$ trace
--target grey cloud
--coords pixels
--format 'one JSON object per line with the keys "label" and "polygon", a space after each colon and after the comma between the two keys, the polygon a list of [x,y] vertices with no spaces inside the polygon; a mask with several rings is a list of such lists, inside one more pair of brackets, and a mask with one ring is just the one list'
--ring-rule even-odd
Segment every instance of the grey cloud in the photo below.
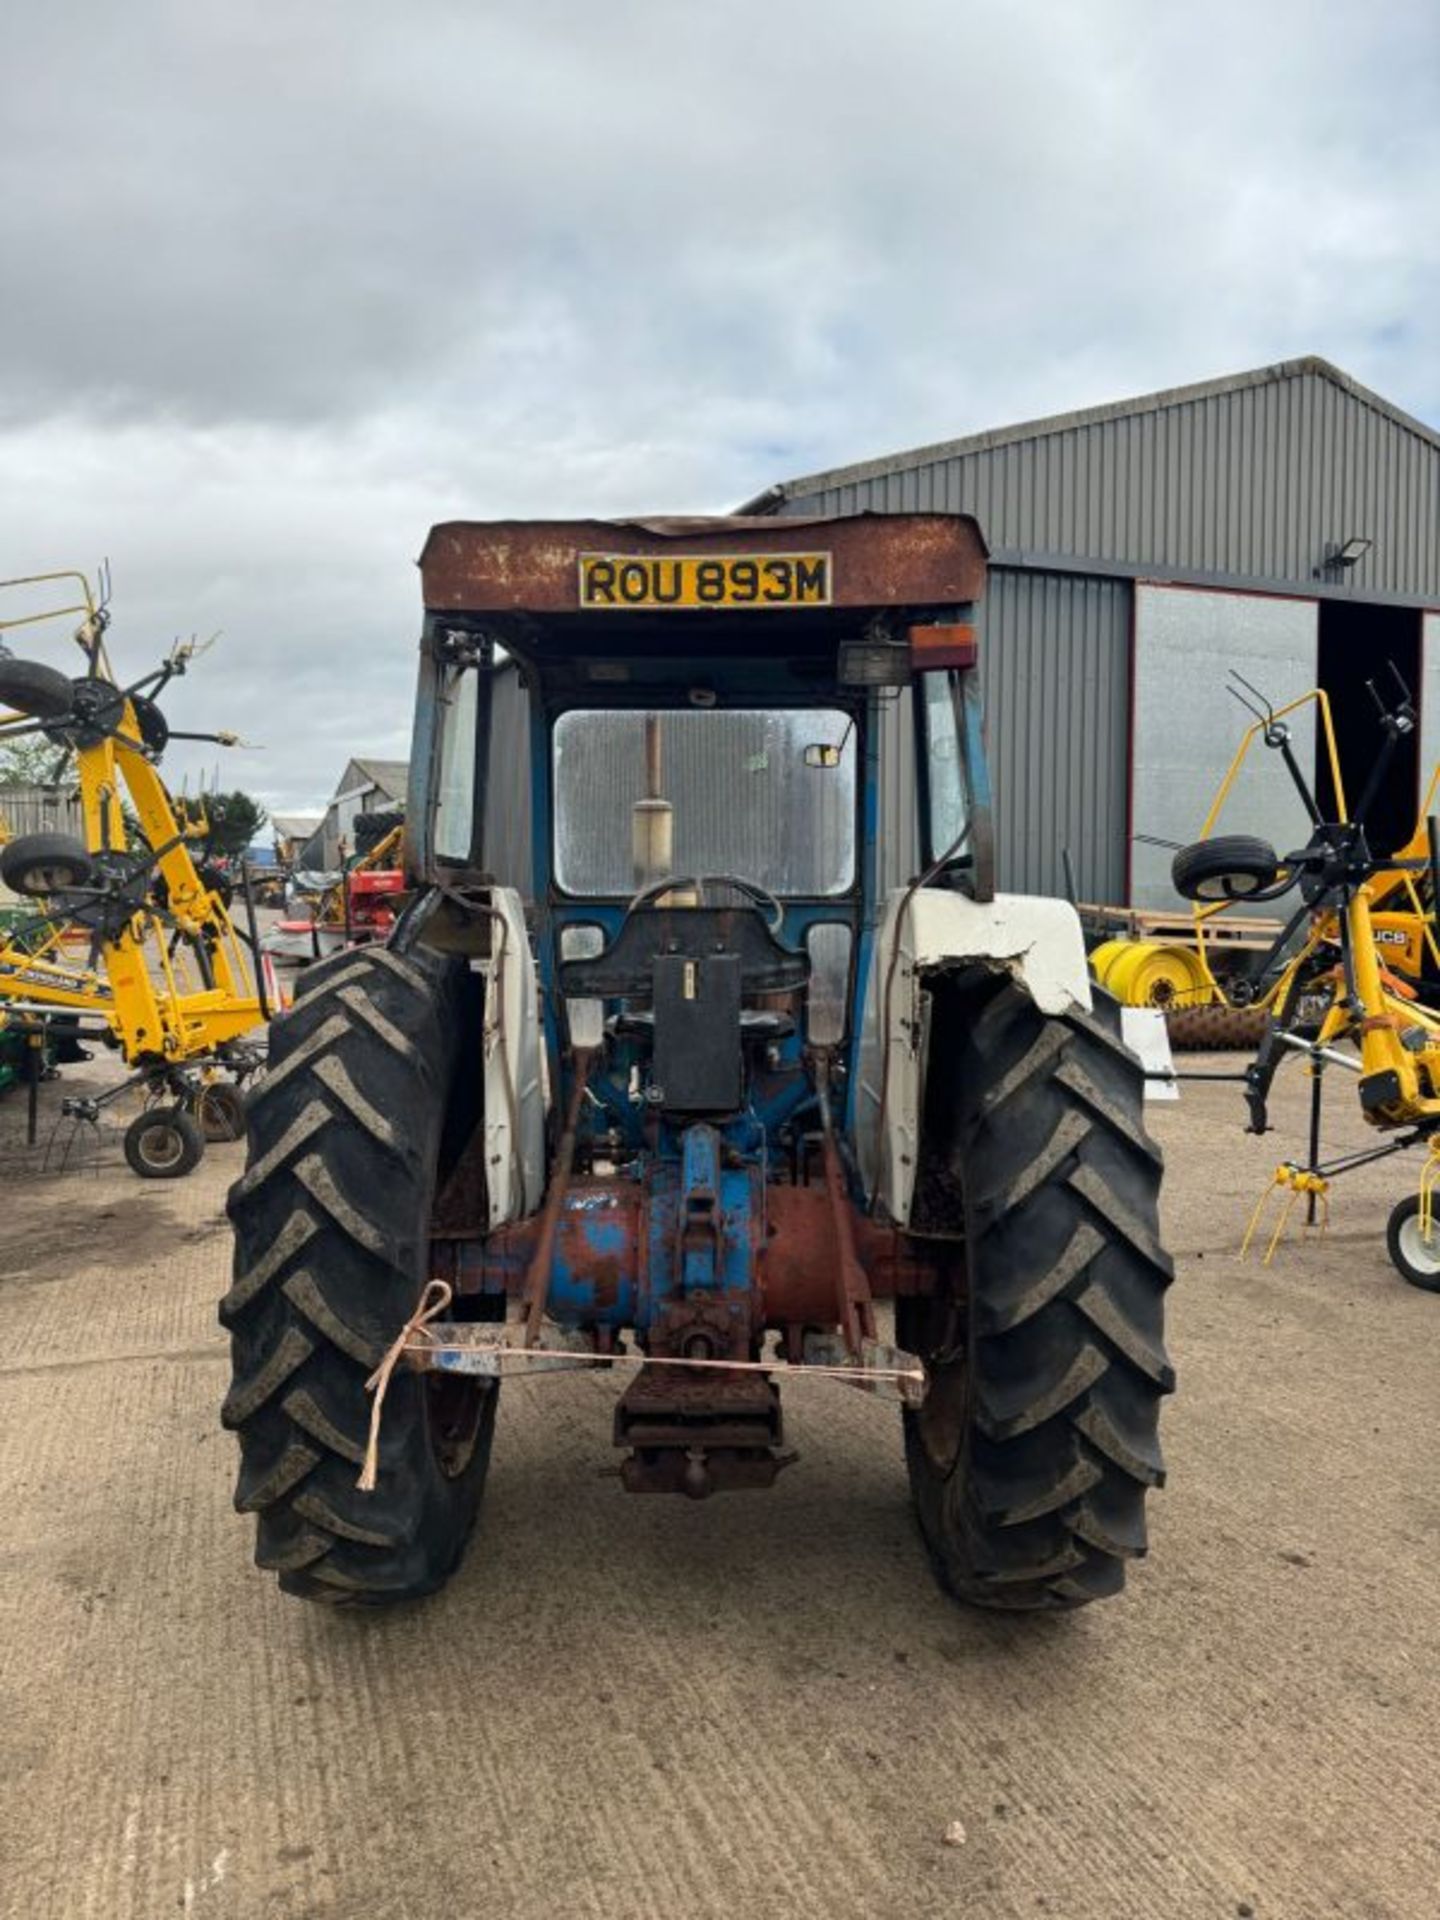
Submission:
{"label": "grey cloud", "polygon": [[5,573],[111,553],[117,566],[117,649],[216,624],[227,636],[171,701],[178,724],[220,720],[269,745],[222,768],[291,808],[324,794],[350,750],[403,751],[419,600],[411,562],[431,521],[449,516],[723,507],[790,472],[1310,351],[1322,352],[1420,415],[1440,416],[1435,314],[1440,308],[1440,18],[1428,0],[1357,13],[1334,0],[1181,9],[1117,0],[1088,5],[780,0],[380,4],[359,0],[238,8],[93,1],[7,21],[9,88],[0,144],[0,520]]}

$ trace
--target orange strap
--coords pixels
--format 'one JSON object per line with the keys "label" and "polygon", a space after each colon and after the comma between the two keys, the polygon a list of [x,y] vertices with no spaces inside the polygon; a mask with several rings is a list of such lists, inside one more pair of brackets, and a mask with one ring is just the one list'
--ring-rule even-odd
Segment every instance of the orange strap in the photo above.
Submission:
{"label": "orange strap", "polygon": [[366,1382],[366,1390],[373,1394],[368,1438],[361,1472],[356,1483],[359,1490],[371,1493],[377,1484],[379,1437],[383,1403],[393,1371],[414,1337],[433,1344],[434,1337],[429,1331],[429,1324],[451,1304],[453,1294],[448,1282],[432,1278],[423,1290],[413,1313],[402,1327],[375,1371]]}

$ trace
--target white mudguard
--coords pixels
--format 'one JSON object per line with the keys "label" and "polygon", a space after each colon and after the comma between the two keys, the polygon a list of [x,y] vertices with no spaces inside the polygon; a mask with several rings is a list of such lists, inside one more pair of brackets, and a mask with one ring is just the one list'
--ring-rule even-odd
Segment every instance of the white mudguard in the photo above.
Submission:
{"label": "white mudguard", "polygon": [[[1079,916],[1064,899],[999,894],[986,904],[949,890],[922,887],[907,899],[903,890],[891,894],[875,943],[866,992],[854,1115],[857,1155],[868,1199],[878,1198],[887,1215],[901,1226],[909,1223],[916,1172],[929,1036],[927,981],[959,964],[981,962],[1012,975],[1045,1013],[1059,1014],[1076,1004],[1089,1011],[1093,1000]],[[881,1029],[888,1010],[888,1049]]]}
{"label": "white mudguard", "polygon": [[544,1134],[548,1101],[537,980],[520,894],[512,888],[491,888],[488,902],[500,918],[492,926],[491,955],[471,964],[486,980],[483,1056],[488,1223],[492,1230],[533,1211],[540,1204],[544,1187]]}

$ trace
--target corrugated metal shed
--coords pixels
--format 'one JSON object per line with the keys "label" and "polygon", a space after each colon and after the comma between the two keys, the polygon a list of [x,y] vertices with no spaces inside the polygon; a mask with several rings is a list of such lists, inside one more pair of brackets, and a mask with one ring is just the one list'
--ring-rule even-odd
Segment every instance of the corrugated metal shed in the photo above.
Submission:
{"label": "corrugated metal shed", "polygon": [[918,510],[966,511],[977,515],[996,561],[1106,563],[1120,572],[1211,575],[1235,582],[1302,585],[1307,592],[1328,590],[1317,574],[1328,548],[1358,534],[1375,544],[1345,576],[1342,589],[1363,600],[1396,595],[1422,602],[1440,601],[1440,435],[1316,356],[1229,377],[980,434],[785,482],[741,509],[801,513]]}
{"label": "corrugated metal shed", "polygon": [[[981,614],[982,667],[996,800],[999,879],[1012,890],[1058,892],[1068,847],[1082,897],[1124,901],[1133,883],[1131,792],[1132,613],[1136,582],[1440,608],[1440,435],[1320,358],[1309,358],[937,444],[782,483],[739,510],[794,514],[945,510],[974,513],[992,549],[991,583]],[[912,738],[898,709],[886,720],[881,872],[897,885],[915,871]],[[1176,700],[1174,748],[1202,786],[1225,765],[1245,717],[1220,700],[1225,726],[1190,729]],[[1327,568],[1327,556],[1353,536],[1372,542],[1358,565]],[[1440,680],[1423,713],[1426,742],[1440,739]],[[1223,681],[1229,644],[1195,663],[1196,672]]]}
{"label": "corrugated metal shed", "polygon": [[1122,581],[1005,571],[995,573],[985,606],[982,672],[995,796],[998,871],[1011,891],[1053,894],[1064,890],[1063,850],[1070,850],[1079,895],[1089,900],[1119,900],[1125,891],[1130,594]]}
{"label": "corrugated metal shed", "polygon": [[[981,666],[995,804],[998,870],[1008,890],[1052,894],[1064,891],[1063,849],[1070,851],[1078,891],[1089,900],[1119,900],[1125,889],[1130,596],[1124,582],[1004,570],[992,572],[984,608]],[[882,886],[898,886],[913,876],[919,862],[909,690],[882,711],[879,830]]]}

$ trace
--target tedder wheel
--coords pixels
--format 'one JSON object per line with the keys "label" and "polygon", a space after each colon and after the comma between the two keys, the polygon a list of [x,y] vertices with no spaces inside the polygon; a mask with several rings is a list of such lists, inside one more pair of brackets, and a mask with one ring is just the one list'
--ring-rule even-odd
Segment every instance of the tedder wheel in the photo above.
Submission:
{"label": "tedder wheel", "polygon": [[73,703],[73,683],[64,673],[44,663],[13,658],[0,658],[0,708],[41,720],[57,720],[69,714]]}
{"label": "tedder wheel", "polygon": [[1193,1003],[1198,997],[1208,995],[1211,990],[1203,962],[1197,952],[1179,945],[1144,941],[1131,942],[1127,952],[1111,960],[1100,983],[1124,1006],[1167,1008],[1175,1004]]}
{"label": "tedder wheel", "polygon": [[364,1384],[414,1309],[429,1275],[429,1227],[437,1180],[460,1135],[454,1123],[475,1095],[468,1064],[478,1057],[478,1008],[464,961],[371,948],[334,954],[314,967],[294,1008],[272,1026],[268,1071],[248,1095],[249,1159],[227,1202],[236,1237],[234,1282],[219,1311],[232,1336],[232,1382],[221,1417],[238,1435],[242,1457],[234,1503],[257,1516],[256,1561],[289,1593],[334,1604],[382,1605],[418,1597],[442,1586],[458,1562],[478,1507],[492,1446],[497,1383],[395,1368],[384,1404],[377,1487],[367,1494],[356,1486],[373,1404]]}
{"label": "tedder wheel", "polygon": [[1099,990],[1096,1011],[1047,1018],[1019,986],[991,978],[969,991],[962,980],[935,993],[930,1058],[945,1063],[927,1091],[920,1183],[952,1195],[965,1246],[965,1283],[947,1296],[903,1299],[896,1305],[899,1340],[926,1360],[931,1386],[924,1407],[904,1413],[907,1463],[919,1520],[942,1583],[960,1599],[1005,1609],[1067,1609],[1120,1590],[1126,1561],[1145,1552],[1144,1497],[1164,1480],[1158,1433],[1159,1402],[1175,1383],[1163,1346],[1163,1296],[1174,1271],[1156,1236],[1161,1155],[1142,1125],[1142,1068],[1120,1040],[1118,1006]]}
{"label": "tedder wheel", "polygon": [[125,1156],[133,1171],[143,1178],[158,1179],[180,1178],[190,1173],[203,1157],[205,1139],[194,1118],[179,1105],[165,1104],[148,1108],[126,1130],[123,1141]]}
{"label": "tedder wheel", "polygon": [[1102,986],[1107,984],[1109,969],[1131,951],[1134,943],[1126,937],[1114,937],[1104,941],[1088,954],[1088,963],[1092,976]]}
{"label": "tedder wheel", "polygon": [[1409,1284],[1425,1291],[1440,1293],[1440,1225],[1434,1225],[1427,1241],[1421,1229],[1419,1195],[1412,1194],[1397,1204],[1390,1214],[1387,1226],[1387,1250],[1396,1269]]}
{"label": "tedder wheel", "polygon": [[0,851],[0,880],[14,892],[29,897],[45,897],[73,889],[83,889],[91,884],[95,873],[94,861],[81,840],[66,833],[42,832],[18,836]]}
{"label": "tedder wheel", "polygon": [[1274,884],[1279,872],[1279,858],[1269,843],[1246,835],[1220,836],[1177,850],[1172,861],[1172,879],[1175,889],[1186,899],[1209,903],[1247,899]]}
{"label": "tedder wheel", "polygon": [[226,1143],[243,1139],[246,1127],[244,1098],[239,1088],[230,1081],[213,1081],[203,1086],[196,1097],[194,1110],[204,1138],[209,1143]]}

